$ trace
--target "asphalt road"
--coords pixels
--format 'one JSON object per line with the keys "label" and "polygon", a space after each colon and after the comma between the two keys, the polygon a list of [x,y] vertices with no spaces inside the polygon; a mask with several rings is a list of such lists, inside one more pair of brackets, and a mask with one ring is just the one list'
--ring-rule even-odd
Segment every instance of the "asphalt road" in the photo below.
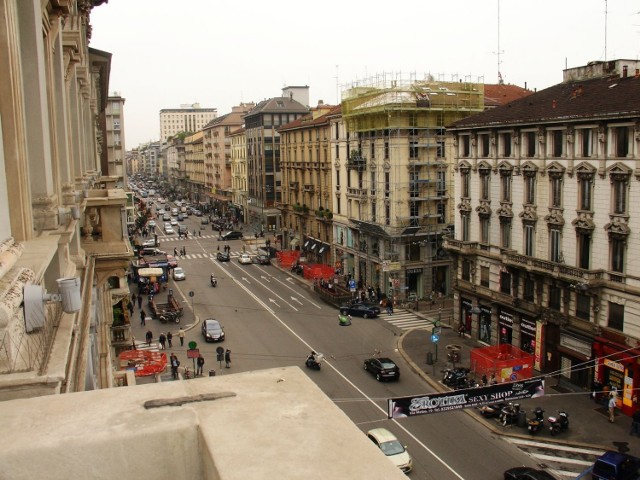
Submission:
{"label": "asphalt road", "polygon": [[[489,432],[463,412],[454,412],[395,420],[387,420],[386,407],[388,397],[428,393],[434,391],[404,363],[396,349],[397,335],[382,319],[366,319],[354,318],[351,327],[338,326],[337,310],[323,303],[291,276],[273,266],[239,265],[236,257],[244,246],[248,252],[253,247],[240,240],[229,241],[232,257],[229,263],[221,263],[214,259],[218,245],[225,245],[214,238],[193,238],[187,241],[163,239],[163,232],[157,232],[162,240],[160,249],[173,252],[173,247],[187,246],[187,256],[178,260],[186,272],[186,280],[169,285],[185,307],[184,324],[192,322],[194,318],[189,311],[193,302],[196,318],[217,318],[224,327],[228,339],[219,345],[232,350],[232,367],[219,369],[215,357],[215,348],[220,344],[205,344],[198,325],[187,332],[185,347],[180,348],[176,337],[173,349],[182,361],[186,361],[186,343],[194,339],[206,359],[205,372],[213,366],[220,374],[237,373],[260,369],[299,365],[363,432],[381,426],[393,431],[406,446],[414,459],[414,471],[409,476],[418,479],[470,479],[477,480],[500,479],[505,469],[522,464],[535,466],[534,462],[518,448]],[[399,364],[402,374],[399,382],[380,383],[363,369],[363,360],[377,353],[391,358]],[[320,372],[304,368],[304,360],[311,349],[325,353],[326,361]],[[199,229],[200,218],[191,216],[185,221],[191,231]],[[163,325],[155,319],[153,327],[155,336],[163,329],[178,327]],[[218,277],[218,288],[211,287],[208,280],[212,272]],[[201,234],[212,236],[211,226]]]}

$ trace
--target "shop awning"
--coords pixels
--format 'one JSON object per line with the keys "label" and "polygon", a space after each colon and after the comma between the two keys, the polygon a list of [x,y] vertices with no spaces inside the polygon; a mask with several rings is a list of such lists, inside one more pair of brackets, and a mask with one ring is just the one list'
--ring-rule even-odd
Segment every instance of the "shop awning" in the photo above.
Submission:
{"label": "shop awning", "polygon": [[143,277],[156,277],[160,276],[164,273],[163,272],[162,268],[142,268],[138,270],[138,276]]}

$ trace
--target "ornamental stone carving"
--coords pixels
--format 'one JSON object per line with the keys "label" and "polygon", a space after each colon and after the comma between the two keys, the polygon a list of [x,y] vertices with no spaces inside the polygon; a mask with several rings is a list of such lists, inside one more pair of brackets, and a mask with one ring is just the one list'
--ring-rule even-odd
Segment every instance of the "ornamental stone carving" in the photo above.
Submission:
{"label": "ornamental stone carving", "polygon": [[595,224],[593,220],[593,212],[579,212],[578,217],[573,220],[572,224],[577,230],[588,231],[593,231],[595,228]]}
{"label": "ornamental stone carving", "polygon": [[629,235],[630,235],[631,231],[628,225],[624,219],[620,217],[614,217],[611,222],[604,226],[605,232],[606,230],[609,236],[614,238],[626,240]]}
{"label": "ornamental stone carving", "polygon": [[513,212],[512,207],[510,203],[503,203],[497,211],[497,215],[501,217],[505,217],[512,218],[513,216]]}
{"label": "ornamental stone carving", "polygon": [[552,210],[549,214],[544,217],[544,219],[547,223],[551,225],[562,226],[566,223],[563,217],[562,211],[558,210]]}
{"label": "ornamental stone carving", "polygon": [[538,219],[536,206],[530,205],[525,205],[523,211],[519,212],[519,216],[523,221],[535,223]]}
{"label": "ornamental stone carving", "polygon": [[472,210],[471,204],[469,199],[463,199],[462,202],[457,205],[458,210],[465,212],[471,212]]}
{"label": "ornamental stone carving", "polygon": [[489,203],[485,201],[481,201],[480,205],[477,206],[475,210],[478,214],[479,216],[483,217],[487,217],[491,216],[492,212],[492,210],[489,205]]}

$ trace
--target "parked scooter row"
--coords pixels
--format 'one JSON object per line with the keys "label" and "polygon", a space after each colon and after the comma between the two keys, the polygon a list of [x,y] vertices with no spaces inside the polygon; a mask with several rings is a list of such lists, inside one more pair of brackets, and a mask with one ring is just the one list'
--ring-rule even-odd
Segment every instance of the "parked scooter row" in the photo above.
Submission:
{"label": "parked scooter row", "polygon": [[[509,403],[501,407],[500,413],[496,415],[498,409],[501,404],[494,404],[480,407],[481,413],[486,417],[498,417],[499,421],[503,426],[512,425],[526,426],[530,434],[534,434],[544,428],[544,410],[540,407],[536,407],[532,412],[534,417],[528,418],[523,416],[524,412],[518,403]],[[569,424],[568,413],[564,410],[559,410],[557,416],[548,416],[547,421],[548,427],[551,435],[554,436],[563,431],[568,430]],[[526,419],[526,424],[522,425],[521,419]]]}

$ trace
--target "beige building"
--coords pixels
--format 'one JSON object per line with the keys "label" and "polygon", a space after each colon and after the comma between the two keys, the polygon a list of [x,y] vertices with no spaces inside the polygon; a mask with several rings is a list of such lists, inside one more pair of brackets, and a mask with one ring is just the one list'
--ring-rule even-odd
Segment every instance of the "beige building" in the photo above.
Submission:
{"label": "beige building", "polygon": [[252,103],[243,103],[233,107],[231,112],[211,120],[203,129],[205,162],[205,185],[208,203],[217,207],[220,212],[225,213],[229,203],[232,199],[232,161],[230,133],[243,125],[243,118],[246,113],[256,106]]}
{"label": "beige building", "polygon": [[185,170],[186,198],[195,203],[200,202],[204,202],[206,197],[204,155],[203,132],[201,131],[185,138],[184,144],[185,150]]}
{"label": "beige building", "polygon": [[201,108],[199,104],[182,104],[180,108],[174,109],[169,108],[160,110],[159,116],[160,128],[160,142],[165,143],[169,138],[181,133],[193,134],[203,129],[205,125],[217,116],[217,108]]}
{"label": "beige building", "polygon": [[333,115],[339,115],[340,107],[320,104],[308,114],[279,128],[281,143],[282,196],[279,205],[282,217],[282,249],[301,247],[309,261],[316,263],[331,264],[332,224],[332,191],[331,174],[333,167],[331,160],[331,143],[330,120]]}
{"label": "beige building", "polygon": [[335,196],[333,200],[333,230],[335,265],[345,276],[349,275],[363,286],[379,286],[384,293],[400,298],[413,294],[422,299],[436,292],[447,296],[451,291],[450,278],[451,260],[442,247],[443,236],[452,229],[453,220],[451,203],[452,183],[448,160],[449,146],[446,141],[445,125],[483,110],[483,84],[457,81],[448,82],[436,81],[428,76],[423,79],[412,76],[384,74],[342,92],[342,119],[334,119],[331,131],[333,163],[332,180]]}
{"label": "beige building", "polygon": [[106,146],[107,156],[107,168],[102,167],[103,172],[111,176],[125,176],[124,164],[125,150],[124,107],[125,100],[118,92],[114,92],[107,99],[105,114]]}
{"label": "beige building", "polygon": [[640,261],[636,253],[640,247],[640,218],[633,206],[640,197],[640,63],[634,60],[614,60],[564,70],[564,82],[525,98],[455,123],[452,130],[455,140],[456,190],[455,238],[448,238],[446,246],[456,260],[455,315],[473,337],[486,344],[511,344],[535,355],[536,368],[546,373],[560,373],[566,381],[588,390],[595,383],[610,384],[622,392],[620,406],[627,414],[637,407],[635,389],[639,388],[640,368],[636,358],[640,353]]}

